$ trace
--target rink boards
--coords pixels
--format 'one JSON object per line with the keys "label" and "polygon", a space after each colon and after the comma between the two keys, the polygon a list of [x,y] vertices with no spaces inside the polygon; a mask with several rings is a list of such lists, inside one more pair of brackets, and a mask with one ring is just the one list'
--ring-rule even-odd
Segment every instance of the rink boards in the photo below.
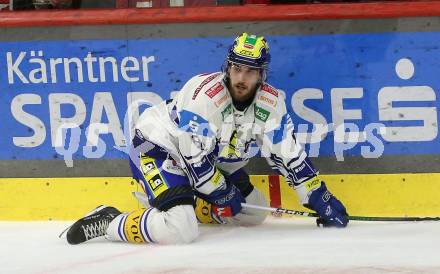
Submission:
{"label": "rink boards", "polygon": [[[245,31],[265,35],[269,41],[273,59],[269,73],[269,82],[284,92],[287,108],[295,123],[299,142],[304,142],[308,153],[330,188],[346,205],[350,214],[376,216],[440,216],[440,206],[435,198],[440,196],[440,143],[438,119],[440,88],[440,23],[435,15],[440,14],[440,3],[387,3],[375,5],[308,5],[232,7],[206,9],[206,13],[190,9],[169,9],[156,13],[152,10],[88,11],[58,12],[57,21],[43,11],[26,17],[26,13],[8,13],[0,18],[0,171],[0,220],[61,220],[74,219],[101,203],[116,205],[126,211],[139,206],[129,193],[138,187],[132,180],[126,157],[126,139],[137,116],[149,105],[174,96],[187,80],[195,74],[219,70],[230,42],[239,33]],[[246,170],[253,175],[252,180],[269,198],[272,206],[301,209],[292,190],[270,170],[261,158],[255,157]],[[63,128],[67,128],[65,138],[58,138]],[[338,14],[342,9],[351,15]]]}
{"label": "rink boards", "polygon": [[[80,217],[94,207],[103,204],[113,205],[122,210],[127,211],[135,210],[141,206],[132,195],[132,191],[142,191],[136,182],[129,177],[89,177],[85,178],[0,178],[1,220],[72,220]],[[328,186],[336,196],[344,202],[350,214],[360,216],[393,216],[397,217],[412,216],[438,216],[440,206],[438,182],[440,181],[440,172],[431,174],[372,174],[364,175],[354,174],[322,175]],[[306,209],[299,205],[296,194],[284,181],[284,179],[274,175],[268,176],[256,175],[251,177],[252,183],[263,192],[272,206],[306,211]]]}

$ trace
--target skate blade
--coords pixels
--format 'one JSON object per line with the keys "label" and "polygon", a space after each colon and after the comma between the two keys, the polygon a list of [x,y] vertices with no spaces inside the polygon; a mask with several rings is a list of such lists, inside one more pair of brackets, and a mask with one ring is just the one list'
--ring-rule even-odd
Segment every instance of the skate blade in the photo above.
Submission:
{"label": "skate blade", "polygon": [[69,226],[60,233],[58,237],[61,239],[64,234],[66,234],[66,232],[74,225],[71,225]]}

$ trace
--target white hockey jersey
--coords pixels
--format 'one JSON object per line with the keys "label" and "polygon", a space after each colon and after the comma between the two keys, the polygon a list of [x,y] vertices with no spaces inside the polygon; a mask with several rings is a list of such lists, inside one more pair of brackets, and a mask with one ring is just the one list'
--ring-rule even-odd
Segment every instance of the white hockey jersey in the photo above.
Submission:
{"label": "white hockey jersey", "polygon": [[136,129],[148,140],[166,150],[184,171],[189,178],[195,190],[206,195],[225,187],[225,180],[224,176],[232,173],[246,165],[249,159],[257,154],[259,147],[262,156],[268,160],[269,165],[285,177],[287,182],[296,189],[303,203],[307,202],[308,188],[302,187],[303,182],[315,176],[316,172],[301,145],[296,142],[292,120],[287,112],[283,96],[278,90],[264,82],[257,91],[253,103],[243,111],[237,110],[232,103],[232,99],[224,82],[225,75],[220,72],[216,73],[197,75],[188,81],[172,101],[164,102],[150,108],[143,112],[136,124]]}

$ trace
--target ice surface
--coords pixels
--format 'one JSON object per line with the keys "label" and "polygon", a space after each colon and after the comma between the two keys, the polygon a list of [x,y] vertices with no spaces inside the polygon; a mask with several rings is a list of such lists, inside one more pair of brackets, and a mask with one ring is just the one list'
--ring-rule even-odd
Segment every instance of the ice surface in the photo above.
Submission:
{"label": "ice surface", "polygon": [[68,245],[65,239],[59,239],[58,234],[72,222],[0,222],[0,273],[190,273],[224,274],[247,273],[440,273],[440,222],[389,223],[377,222],[351,222],[347,229],[324,229],[316,227],[312,218],[276,218],[270,217],[263,225],[256,227],[201,226],[199,238],[193,244],[178,246],[141,245],[109,242],[101,238],[75,246]]}

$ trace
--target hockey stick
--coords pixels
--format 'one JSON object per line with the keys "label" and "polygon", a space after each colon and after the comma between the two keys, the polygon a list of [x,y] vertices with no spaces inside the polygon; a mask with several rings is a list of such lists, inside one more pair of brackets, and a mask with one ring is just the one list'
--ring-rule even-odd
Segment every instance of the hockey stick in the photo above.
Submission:
{"label": "hockey stick", "polygon": [[[375,221],[396,222],[419,221],[439,221],[440,217],[380,217],[358,216],[349,216],[349,220],[358,221]],[[290,215],[300,216],[315,217],[319,217],[319,214],[313,213],[282,208],[267,207],[242,203],[242,208],[246,208],[269,211],[277,214],[284,213]]]}
{"label": "hockey stick", "polygon": [[[420,221],[440,221],[440,217],[380,217],[358,216],[349,216],[349,220],[358,221],[374,221],[397,222]],[[314,217],[318,219],[319,215],[315,213],[282,208],[267,207],[249,204],[241,203],[243,208],[248,208],[260,210],[269,211],[277,214],[284,213],[290,215],[299,216]],[[136,192],[132,192],[133,196],[137,198],[138,201],[146,207],[148,207],[148,199],[144,193]]]}

